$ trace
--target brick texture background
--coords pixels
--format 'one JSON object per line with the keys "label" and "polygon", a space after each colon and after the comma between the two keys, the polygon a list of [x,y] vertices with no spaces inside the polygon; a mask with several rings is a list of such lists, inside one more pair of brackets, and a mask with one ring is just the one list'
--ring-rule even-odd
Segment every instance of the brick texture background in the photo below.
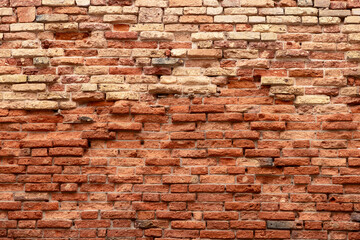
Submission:
{"label": "brick texture background", "polygon": [[360,1],[354,0],[95,0],[0,0],[0,240],[17,239],[116,239],[137,240],[206,239],[297,239],[360,240],[360,101]]}

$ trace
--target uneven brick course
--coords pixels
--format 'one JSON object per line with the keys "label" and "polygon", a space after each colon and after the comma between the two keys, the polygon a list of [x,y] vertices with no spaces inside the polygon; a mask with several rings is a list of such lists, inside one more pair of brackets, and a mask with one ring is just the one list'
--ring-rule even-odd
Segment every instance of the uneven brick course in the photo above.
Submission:
{"label": "uneven brick course", "polygon": [[356,0],[59,0],[0,0],[0,239],[134,239],[138,240],[213,239],[321,239],[360,240],[360,134],[359,130],[360,108],[360,2]]}

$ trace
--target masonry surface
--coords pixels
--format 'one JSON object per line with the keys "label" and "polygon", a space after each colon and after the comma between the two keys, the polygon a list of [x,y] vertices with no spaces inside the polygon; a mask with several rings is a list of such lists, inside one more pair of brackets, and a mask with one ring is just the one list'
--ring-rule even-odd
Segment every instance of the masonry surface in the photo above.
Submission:
{"label": "masonry surface", "polygon": [[119,239],[136,240],[215,239],[301,239],[360,240],[360,113],[360,1],[298,0],[23,0],[0,0],[0,240],[19,239]]}

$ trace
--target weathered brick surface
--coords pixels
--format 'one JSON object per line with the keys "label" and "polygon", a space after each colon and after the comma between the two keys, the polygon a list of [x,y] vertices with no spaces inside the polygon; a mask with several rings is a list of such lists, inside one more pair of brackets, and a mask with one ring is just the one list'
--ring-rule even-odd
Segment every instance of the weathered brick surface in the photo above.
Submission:
{"label": "weathered brick surface", "polygon": [[0,239],[129,239],[133,240],[218,239],[317,239],[360,240],[360,145],[359,141],[360,97],[360,3],[356,0],[87,0],[0,0]]}

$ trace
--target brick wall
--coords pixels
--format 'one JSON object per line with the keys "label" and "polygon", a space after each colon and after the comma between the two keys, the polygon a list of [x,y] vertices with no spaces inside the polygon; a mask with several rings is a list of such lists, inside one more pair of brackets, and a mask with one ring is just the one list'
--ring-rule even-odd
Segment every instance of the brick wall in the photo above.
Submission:
{"label": "brick wall", "polygon": [[360,109],[360,1],[298,0],[26,0],[0,0],[0,239],[134,239],[138,240],[205,239],[299,239],[360,240],[360,133],[359,129]]}

